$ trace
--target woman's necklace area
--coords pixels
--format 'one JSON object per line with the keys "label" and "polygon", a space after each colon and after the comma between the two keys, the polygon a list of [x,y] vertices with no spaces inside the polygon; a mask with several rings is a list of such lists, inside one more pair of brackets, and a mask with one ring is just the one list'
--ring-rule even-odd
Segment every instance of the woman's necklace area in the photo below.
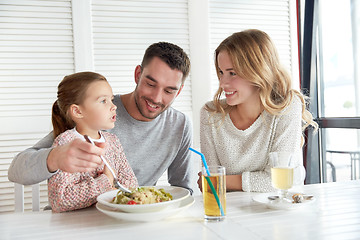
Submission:
{"label": "woman's necklace area", "polygon": [[247,117],[243,117],[239,114],[237,109],[235,108],[233,108],[229,113],[230,118],[234,126],[238,129],[243,131],[249,128],[258,118],[261,114],[261,111],[255,118]]}

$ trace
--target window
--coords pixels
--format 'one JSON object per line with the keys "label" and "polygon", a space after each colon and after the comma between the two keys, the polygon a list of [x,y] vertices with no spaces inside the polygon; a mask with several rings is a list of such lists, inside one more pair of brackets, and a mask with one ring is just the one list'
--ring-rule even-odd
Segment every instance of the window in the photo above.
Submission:
{"label": "window", "polygon": [[[359,69],[360,45],[359,32],[360,28],[359,13],[360,6],[359,1],[349,0],[345,1],[335,0],[317,0],[315,1],[305,1],[304,43],[303,50],[303,71],[302,86],[309,90],[311,101],[311,109],[319,124],[320,128],[319,134],[315,136],[308,135],[307,162],[311,173],[307,179],[309,183],[318,182],[341,181],[360,178],[360,130],[360,85]],[[311,62],[310,68],[306,70],[306,61]]]}

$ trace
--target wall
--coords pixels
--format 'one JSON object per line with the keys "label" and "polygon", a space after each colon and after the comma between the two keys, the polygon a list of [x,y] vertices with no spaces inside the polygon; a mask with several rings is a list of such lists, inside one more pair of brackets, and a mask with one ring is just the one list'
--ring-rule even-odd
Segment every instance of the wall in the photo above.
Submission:
{"label": "wall", "polygon": [[[199,110],[206,101],[210,100],[217,87],[217,80],[213,65],[213,52],[220,41],[233,32],[249,28],[257,28],[267,31],[274,40],[279,50],[281,59],[293,74],[295,83],[297,80],[296,29],[293,20],[295,18],[294,1],[286,0],[225,0],[182,0],[176,1],[164,0],[144,1],[86,0],[80,1],[62,0],[34,1],[11,0],[0,0],[0,163],[0,212],[10,211],[14,210],[14,188],[7,178],[7,169],[13,157],[20,151],[31,146],[51,130],[50,114],[52,104],[56,97],[57,85],[65,75],[78,71],[88,70],[97,71],[107,77],[115,93],[127,93],[134,89],[133,71],[136,65],[140,63],[144,51],[152,42],[167,41],[180,45],[189,55],[192,63],[191,73],[186,81],[184,89],[172,106],[182,111],[192,117],[194,129],[194,147],[199,148]],[[41,207],[47,204],[47,190],[46,183],[41,183]],[[25,209],[31,208],[31,187],[25,187]],[[159,183],[165,184],[166,176]],[[200,164],[200,160],[195,160],[195,164]]]}

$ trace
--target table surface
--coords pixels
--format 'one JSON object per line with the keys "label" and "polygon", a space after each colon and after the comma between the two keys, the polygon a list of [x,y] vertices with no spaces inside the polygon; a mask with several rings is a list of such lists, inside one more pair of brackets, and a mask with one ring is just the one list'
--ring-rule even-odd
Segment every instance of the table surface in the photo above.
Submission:
{"label": "table surface", "polygon": [[299,189],[307,194],[313,194],[317,200],[312,204],[296,210],[274,210],[252,200],[253,196],[258,193],[232,192],[227,194],[227,212],[226,221],[214,223],[204,222],[203,217],[203,204],[201,196],[196,196],[194,205],[172,217],[157,222],[130,222],[114,219],[98,211],[95,207],[66,213],[54,213],[48,211],[0,214],[0,239],[144,239],[198,239],[274,239],[278,240],[287,239],[327,239],[360,239],[360,180],[353,181],[306,185]]}

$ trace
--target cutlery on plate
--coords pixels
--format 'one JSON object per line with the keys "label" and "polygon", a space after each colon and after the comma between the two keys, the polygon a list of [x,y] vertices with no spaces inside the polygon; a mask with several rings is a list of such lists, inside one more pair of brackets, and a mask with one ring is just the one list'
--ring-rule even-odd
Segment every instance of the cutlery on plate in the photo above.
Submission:
{"label": "cutlery on plate", "polygon": [[[101,155],[100,156],[99,156],[101,159],[103,161],[110,171],[114,178],[114,185],[116,188],[121,190],[125,192],[131,193],[131,191],[122,185],[120,183],[112,168],[105,158]],[[91,144],[95,145],[95,143],[86,135],[84,135],[85,138],[87,142],[91,143]]]}
{"label": "cutlery on plate", "polygon": [[268,199],[271,200],[275,200],[279,199],[279,196],[268,196]]}
{"label": "cutlery on plate", "polygon": [[[268,199],[272,201],[275,200],[279,199],[279,196],[275,196],[277,195],[273,196],[268,196]],[[313,198],[313,195],[303,195],[304,200],[309,200]]]}

